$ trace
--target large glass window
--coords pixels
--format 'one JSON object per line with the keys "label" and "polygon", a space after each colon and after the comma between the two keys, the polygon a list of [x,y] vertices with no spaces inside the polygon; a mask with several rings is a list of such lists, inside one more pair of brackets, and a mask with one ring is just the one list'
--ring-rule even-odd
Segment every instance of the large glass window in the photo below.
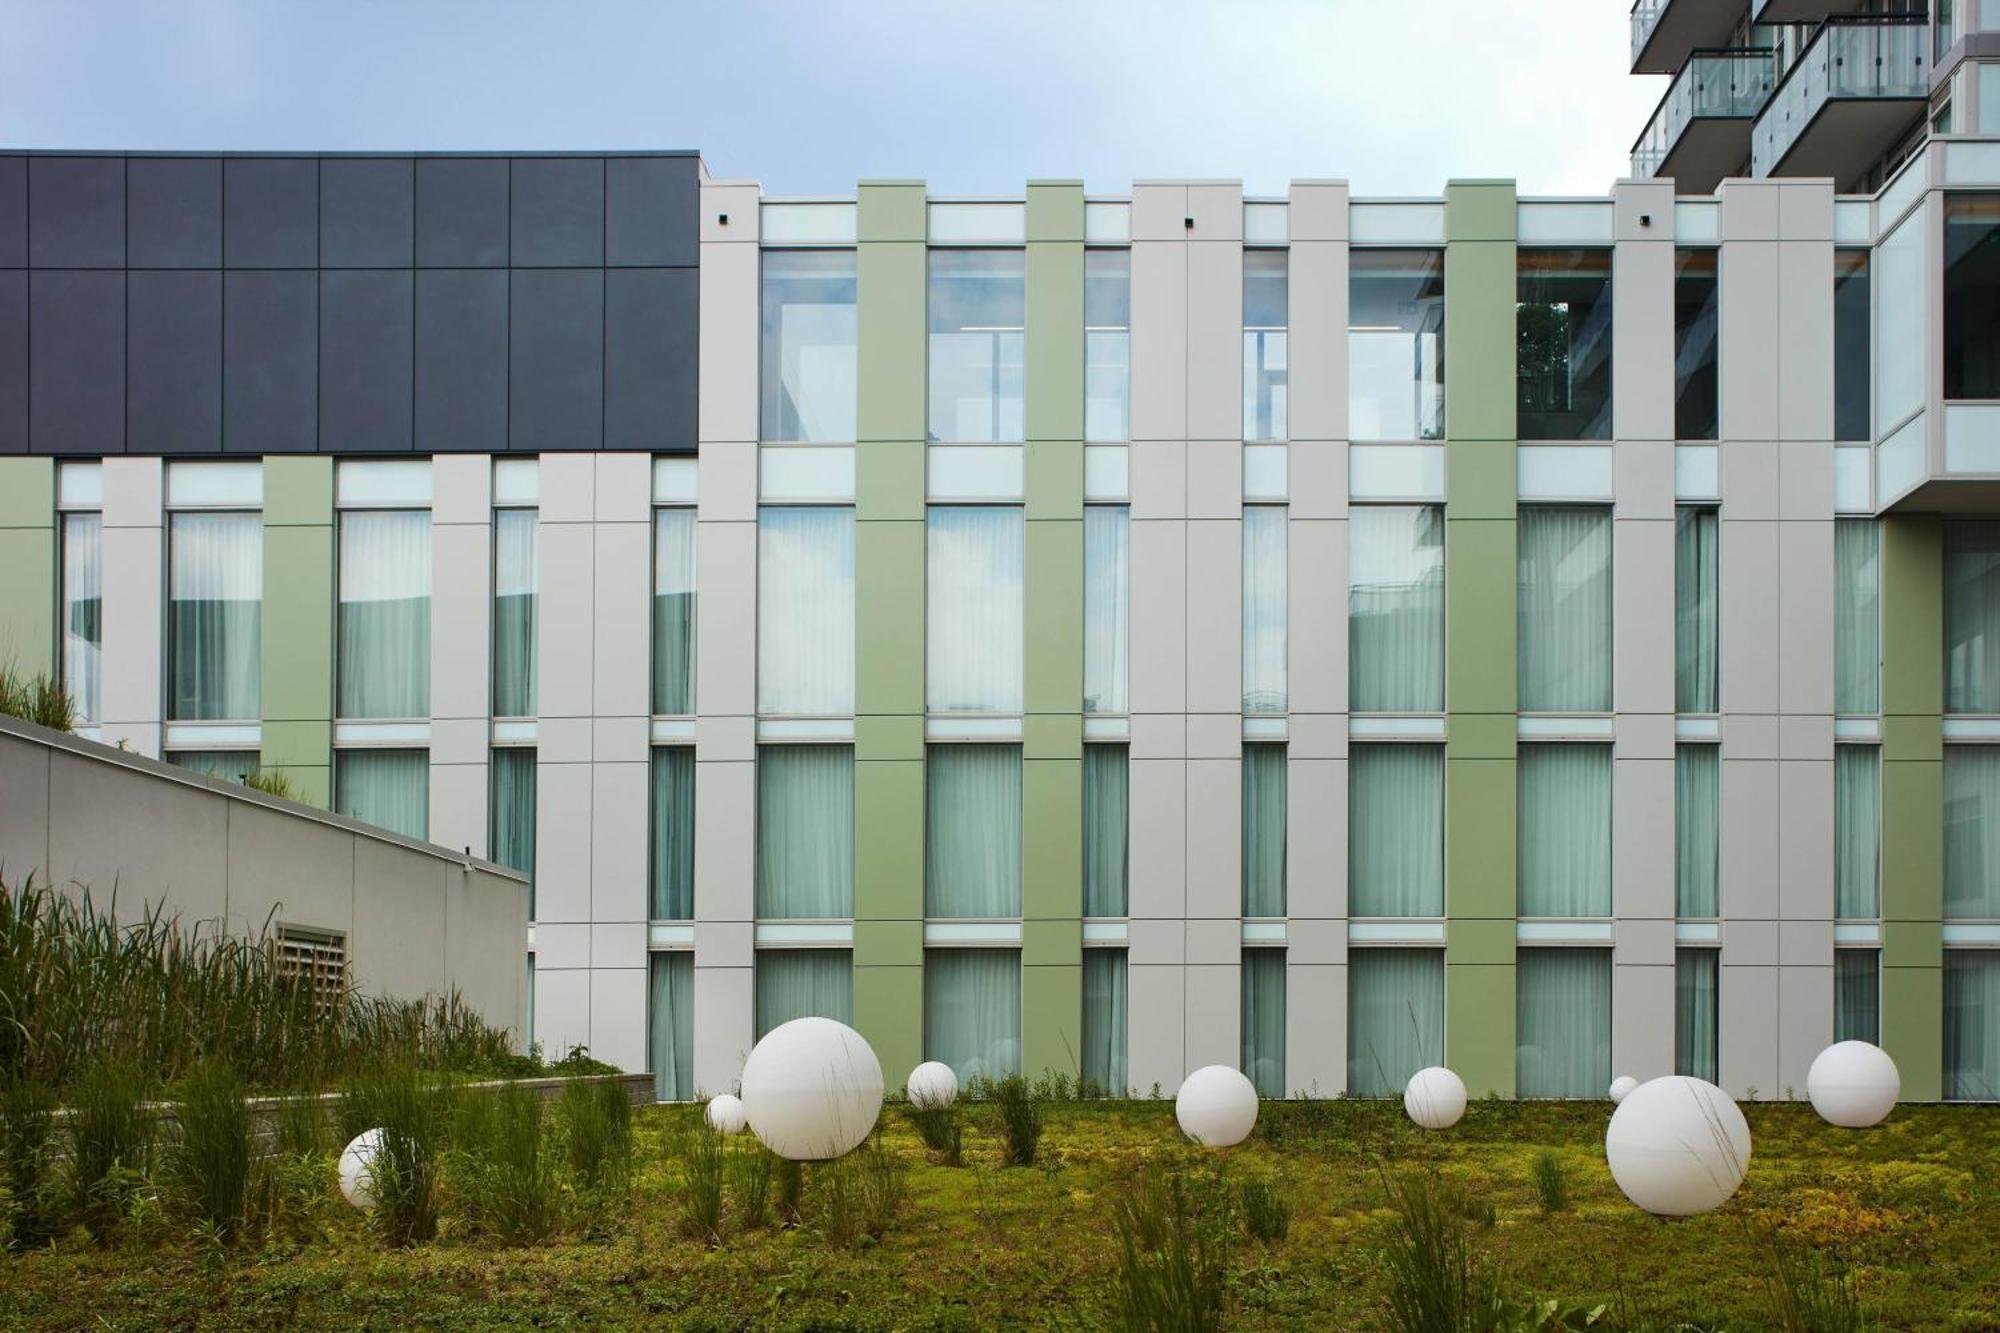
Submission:
{"label": "large glass window", "polygon": [[924,1058],[950,1064],[963,1087],[978,1078],[997,1080],[1021,1072],[1021,956],[1017,950],[989,949],[926,950],[924,972]]}
{"label": "large glass window", "polygon": [[1718,436],[1718,252],[1712,248],[1676,250],[1675,263],[1675,349],[1676,439],[1684,441],[1713,440]]}
{"label": "large glass window", "polygon": [[428,838],[429,763],[427,750],[345,749],[335,755],[335,812],[417,840]]}
{"label": "large glass window", "polygon": [[854,911],[854,750],[850,745],[767,745],[757,751],[756,916],[764,918],[852,918]]}
{"label": "large glass window", "polygon": [[926,763],[927,811],[925,838],[925,880],[926,916],[934,918],[1013,918],[1022,915],[1022,747],[1009,744],[930,745]]}
{"label": "large glass window", "polygon": [[1411,1076],[1419,1069],[1443,1063],[1444,989],[1444,951],[1435,948],[1356,949],[1349,952],[1348,1095],[1359,1097],[1401,1097]]}
{"label": "large glass window", "polygon": [[339,520],[339,604],[338,716],[344,718],[421,719],[429,716],[431,559],[431,515],[425,510],[343,512]]}
{"label": "large glass window", "polygon": [[1946,713],[2000,714],[2000,520],[1946,523],[1944,566],[1945,593]]}
{"label": "large glass window", "polygon": [[1947,1100],[1988,1101],[2000,1100],[2000,950],[1949,949],[1944,952],[1944,1096]]}
{"label": "large glass window", "polygon": [[1949,745],[1944,749],[1944,916],[1948,919],[2000,919],[2000,745]]}
{"label": "large glass window", "polygon": [[758,512],[758,711],[766,715],[841,716],[853,714],[855,669],[854,510],[843,507],[765,507]]}
{"label": "large glass window", "polygon": [[1349,751],[1349,876],[1350,914],[1355,917],[1434,917],[1443,915],[1444,784],[1443,746],[1411,744],[1356,744]]}
{"label": "large glass window", "polygon": [[1094,744],[1083,747],[1083,790],[1084,916],[1089,917],[1124,917],[1129,911],[1129,767],[1127,746],[1117,744]]}
{"label": "large glass window", "polygon": [[1243,618],[1242,707],[1244,713],[1283,713],[1287,706],[1287,510],[1280,506],[1244,506],[1242,513]]}
{"label": "large glass window", "polygon": [[1350,250],[1349,255],[1349,431],[1353,441],[1403,441],[1443,439],[1444,425],[1444,266],[1441,250]]}
{"label": "large glass window", "polygon": [[1288,438],[1288,253],[1282,250],[1252,249],[1243,252],[1243,438],[1247,441],[1281,441]]}
{"label": "large glass window", "polygon": [[1092,505],[1084,510],[1084,661],[1083,712],[1122,714],[1128,711],[1130,566],[1129,507]]}
{"label": "large glass window", "polygon": [[1880,750],[1873,745],[1838,745],[1835,749],[1836,845],[1835,850],[1836,916],[1840,918],[1871,919],[1880,917]]}
{"label": "large glass window", "polygon": [[1676,511],[1676,711],[1683,713],[1712,713],[1717,711],[1718,660],[1719,524],[1716,509],[1681,506]]}
{"label": "large glass window", "polygon": [[1947,399],[2000,399],[2000,194],[1962,194],[1947,196],[1944,207],[1943,343],[1944,347],[1943,397]]}
{"label": "large glass window", "polygon": [[1880,1044],[1880,951],[1873,949],[1840,949],[1835,952],[1835,1041],[1859,1040]]}
{"label": "large glass window", "polygon": [[648,986],[648,1057],[655,1079],[655,1097],[661,1101],[689,1100],[694,1096],[692,1035],[693,1029],[693,955],[688,952],[657,952],[650,955]]}
{"label": "large glass window", "polygon": [[1087,249],[1084,274],[1085,370],[1084,437],[1087,442],[1122,442],[1130,439],[1130,306],[1131,260],[1129,249]]}
{"label": "large glass window", "polygon": [[929,438],[934,441],[965,443],[1016,442],[1024,439],[1025,254],[1022,250],[934,249],[929,253]]}
{"label": "large glass window", "polygon": [[649,919],[680,922],[693,919],[695,815],[695,755],[692,746],[667,746],[652,749],[650,774]]}
{"label": "large glass window", "polygon": [[1261,743],[1242,746],[1242,914],[1246,917],[1283,917],[1286,913],[1286,745]]}
{"label": "large glass window", "polygon": [[260,754],[254,750],[177,750],[164,753],[166,762],[206,776],[243,784],[260,771]]}
{"label": "large glass window", "polygon": [[63,683],[80,720],[95,721],[101,718],[102,589],[101,515],[95,512],[64,514],[62,522],[62,629],[61,660]]}
{"label": "large glass window", "polygon": [[1522,713],[1608,713],[1612,706],[1613,629],[1612,526],[1608,509],[1523,506],[1519,511],[1519,601],[1518,606],[1519,706]]}
{"label": "large glass window", "polygon": [[1609,917],[1612,912],[1612,746],[1587,743],[1543,743],[1518,746],[1518,879],[1520,915],[1524,917]]}
{"label": "large glass window", "polygon": [[1442,712],[1444,705],[1444,522],[1440,508],[1358,506],[1350,510],[1350,551],[1349,628],[1350,706],[1353,712]]}
{"label": "large glass window", "polygon": [[495,717],[531,717],[537,714],[538,514],[535,509],[511,508],[494,512],[493,709]]}
{"label": "large glass window", "polygon": [[530,876],[530,920],[534,918],[533,878],[535,871],[537,796],[537,751],[533,748],[511,747],[494,749],[491,754],[489,829],[489,848],[492,861]]}
{"label": "large glass window", "polygon": [[691,715],[695,710],[696,561],[696,511],[691,508],[662,508],[655,511],[652,623],[652,711],[657,715]]}
{"label": "large glass window", "polygon": [[1241,1067],[1263,1098],[1280,1098],[1286,1095],[1285,1049],[1286,1037],[1286,954],[1283,948],[1260,947],[1241,951]]}
{"label": "large glass window", "polygon": [[263,561],[263,518],[256,513],[178,513],[170,516],[170,603],[168,623],[169,717],[176,720],[255,719],[261,716],[261,613]]}
{"label": "large glass window", "polygon": [[1600,1098],[1611,1079],[1610,1061],[1612,956],[1610,950],[1572,947],[1519,949],[1517,956],[1517,1090],[1519,1097]]}
{"label": "large glass window", "polygon": [[767,250],[763,252],[762,307],[762,439],[780,442],[853,442],[856,437],[856,254],[850,250]]}
{"label": "large glass window", "polygon": [[1607,250],[1520,250],[1517,255],[1517,437],[1523,441],[1610,439],[1612,424],[1612,301],[1611,252]]}
{"label": "large glass window", "polygon": [[1095,948],[1083,951],[1083,994],[1081,1074],[1087,1084],[1110,1096],[1123,1097],[1128,1093],[1127,1053],[1129,1020],[1128,1007],[1128,957],[1125,949]]}
{"label": "large glass window", "polygon": [[1881,625],[1880,576],[1880,528],[1873,519],[1838,519],[1835,524],[1836,592],[1835,621],[1835,712],[1843,715],[1872,714],[1880,711]]}
{"label": "large glass window", "polygon": [[1712,949],[1681,949],[1676,951],[1676,1015],[1675,1074],[1717,1082],[1719,953]]}
{"label": "large glass window", "polygon": [[1718,917],[1720,768],[1719,746],[1711,744],[1683,744],[1675,748],[1676,894],[1676,917],[1702,919]]}
{"label": "large glass window", "polygon": [[1879,244],[1875,258],[1877,309],[1875,380],[1875,433],[1881,437],[1923,406],[1924,307],[1927,284],[1925,278],[1925,209],[1920,208]]}
{"label": "large glass window", "polygon": [[1870,403],[1871,377],[1870,252],[1864,248],[1835,250],[1834,316],[1835,334],[1834,392],[1835,396],[1835,440],[1866,441],[1870,438]]}
{"label": "large glass window", "polygon": [[927,706],[930,712],[982,712],[1018,714],[1023,708],[1024,516],[1020,507],[934,506],[928,510],[927,647]]}
{"label": "large glass window", "polygon": [[786,1022],[803,1017],[821,1017],[852,1024],[852,951],[847,949],[811,949],[770,949],[757,951],[755,961],[755,1026],[757,1039]]}

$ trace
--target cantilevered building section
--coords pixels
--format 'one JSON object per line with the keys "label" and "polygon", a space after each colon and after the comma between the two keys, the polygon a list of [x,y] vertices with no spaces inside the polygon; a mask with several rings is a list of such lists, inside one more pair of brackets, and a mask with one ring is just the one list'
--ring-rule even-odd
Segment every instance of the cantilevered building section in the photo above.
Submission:
{"label": "cantilevered building section", "polygon": [[[1880,1040],[1916,1100],[2000,1095],[2000,528],[2000,146],[1977,135],[1978,33],[1948,41],[1962,132],[1925,132],[1928,88],[1867,160],[1828,168],[1807,123],[1758,171],[1756,112],[1701,185],[1656,163],[1597,199],[1524,200],[1506,180],[1454,181],[1433,199],[1371,200],[1319,179],[1261,199],[1223,181],[1144,181],[1119,198],[1048,180],[1002,198],[936,199],[917,181],[863,182],[849,199],[774,199],[685,155],[366,158],[0,156],[0,651],[69,680],[94,736],[215,772],[276,767],[335,810],[533,872],[534,1034],[655,1076],[663,1096],[729,1089],[762,1031],[809,1012],[853,1022],[896,1077],[928,1057],[971,1075],[1057,1072],[1144,1094],[1210,1062],[1241,1066],[1267,1095],[1393,1094],[1419,1065],[1449,1063],[1478,1095],[1600,1097],[1614,1074],[1691,1073],[1779,1097],[1835,1037]],[[1635,39],[1635,65],[1675,70],[1755,15],[1692,23],[1693,0],[1670,0]]]}

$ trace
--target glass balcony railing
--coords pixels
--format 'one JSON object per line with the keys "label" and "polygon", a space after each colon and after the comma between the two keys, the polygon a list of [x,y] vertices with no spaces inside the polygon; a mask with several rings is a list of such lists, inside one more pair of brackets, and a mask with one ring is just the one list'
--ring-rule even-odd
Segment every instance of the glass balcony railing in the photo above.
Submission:
{"label": "glass balcony railing", "polygon": [[[1659,175],[1689,125],[1698,118],[1750,120],[1761,110],[1778,80],[1777,51],[1765,48],[1696,50],[1673,80],[1631,153],[1632,172],[1639,177]],[[1688,192],[1700,192],[1712,187],[1713,182],[1692,187]],[[1741,162],[1739,141],[1737,163]]]}
{"label": "glass balcony railing", "polygon": [[1630,12],[1630,26],[1631,60],[1637,62],[1652,32],[1671,0],[1636,0]]}
{"label": "glass balcony railing", "polygon": [[1752,173],[1760,177],[1774,173],[1829,103],[1846,100],[1902,100],[1927,98],[1929,90],[1928,34],[1924,15],[1884,14],[1835,17],[1822,21],[1789,71],[1784,75],[1752,130]]}

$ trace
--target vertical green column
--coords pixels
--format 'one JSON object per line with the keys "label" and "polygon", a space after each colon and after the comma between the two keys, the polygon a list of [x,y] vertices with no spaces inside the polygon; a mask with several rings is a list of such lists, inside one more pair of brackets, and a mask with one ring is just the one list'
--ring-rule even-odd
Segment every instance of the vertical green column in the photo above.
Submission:
{"label": "vertical green column", "polygon": [[1083,278],[1084,202],[1081,182],[1034,182],[1027,190],[1026,397],[1025,697],[1023,798],[1024,816],[1023,1070],[1030,1078],[1051,1070],[1075,1077],[1081,1054],[1083,540]]}
{"label": "vertical green column", "polygon": [[57,603],[55,475],[53,460],[46,457],[0,458],[0,584],[0,667],[10,666],[27,675],[57,671],[56,633]]}
{"label": "vertical green column", "polygon": [[894,1084],[922,1058],[924,754],[924,660],[926,333],[926,197],[921,182],[864,182],[859,188],[857,277],[858,435],[856,486],[856,681],[854,1018]]}
{"label": "vertical green column", "polygon": [[1516,512],[1515,409],[1516,199],[1512,182],[1462,181],[1449,184],[1446,197],[1446,707],[1446,1060],[1475,1096],[1515,1090],[1516,819]]}
{"label": "vertical green column", "polygon": [[262,768],[286,774],[301,801],[331,806],[331,756],[335,617],[333,463],[325,457],[270,457],[264,461],[264,547],[262,657]]}
{"label": "vertical green column", "polygon": [[1942,1095],[1943,990],[1942,979],[1943,835],[1942,687],[1943,669],[1943,551],[1941,522],[1932,515],[1886,515],[1881,521],[1883,625],[1882,866],[1882,1045],[1898,1065],[1905,1100],[1935,1100]]}

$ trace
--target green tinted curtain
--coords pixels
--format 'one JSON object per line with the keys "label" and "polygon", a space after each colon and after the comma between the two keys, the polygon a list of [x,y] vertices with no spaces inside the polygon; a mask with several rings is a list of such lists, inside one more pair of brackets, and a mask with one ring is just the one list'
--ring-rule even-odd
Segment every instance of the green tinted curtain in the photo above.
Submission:
{"label": "green tinted curtain", "polygon": [[1605,509],[1522,506],[1518,512],[1518,621],[1519,707],[1522,712],[1565,713],[1607,712],[1611,710],[1613,598],[1611,520]]}
{"label": "green tinted curtain", "polygon": [[1286,915],[1286,745],[1263,743],[1242,746],[1242,914],[1247,917],[1277,917]]}
{"label": "green tinted curtain", "polygon": [[1712,713],[1717,711],[1718,581],[1719,527],[1716,509],[1682,506],[1676,509],[1676,710],[1682,713]]}
{"label": "green tinted curtain", "polygon": [[696,511],[692,508],[660,508],[655,511],[654,573],[652,619],[652,710],[657,715],[688,715],[694,713],[694,663],[696,620]]}
{"label": "green tinted curtain", "polygon": [[1281,506],[1245,506],[1242,511],[1242,708],[1245,713],[1283,713],[1287,705],[1287,509]]}
{"label": "green tinted curtain", "polygon": [[1718,832],[1720,785],[1719,745],[1686,744],[1675,746],[1676,916],[1683,918],[1711,918],[1719,915],[1718,873],[1719,865],[1719,841]]}
{"label": "green tinted curtain", "polygon": [[1356,949],[1349,952],[1348,1095],[1360,1097],[1402,1096],[1409,1079],[1418,1069],[1443,1062],[1444,984],[1444,955],[1441,949],[1403,948]]}
{"label": "green tinted curtain", "polygon": [[852,1024],[852,951],[847,949],[759,949],[755,956],[755,1026],[758,1040],[779,1025],[800,1017],[821,1017]]}
{"label": "green tinted curtain", "polygon": [[1522,948],[1517,954],[1517,1090],[1520,1097],[1602,1098],[1611,1079],[1610,1058],[1612,956],[1610,949],[1572,948]]}
{"label": "green tinted curtain", "polygon": [[1591,743],[1519,745],[1518,864],[1519,910],[1523,917],[1599,917],[1611,915],[1612,746]]}
{"label": "green tinted curtain", "polygon": [[1944,748],[1944,917],[1979,919],[2000,917],[2000,746],[1949,745]]}
{"label": "green tinted curtain", "polygon": [[1834,1004],[1836,1041],[1861,1040],[1877,1044],[1880,1040],[1879,951],[1871,949],[1840,949],[1835,952]]}
{"label": "green tinted curtain", "polygon": [[2000,713],[2000,521],[1946,522],[1944,565],[1945,599],[1946,713]]}
{"label": "green tinted curtain", "polygon": [[537,751],[533,748],[509,747],[492,750],[489,846],[492,860],[530,876],[530,919],[534,916],[533,878],[535,870],[537,776]]}
{"label": "green tinted curtain", "polygon": [[1024,593],[1025,511],[1019,506],[939,506],[927,510],[926,697],[931,712],[1022,712],[1024,681]]}
{"label": "green tinted curtain", "polygon": [[1442,510],[1434,507],[1355,506],[1350,512],[1349,665],[1352,712],[1442,712],[1444,705],[1444,546]]}
{"label": "green tinted curtain", "polygon": [[649,1060],[655,1080],[655,1097],[661,1101],[689,1100],[694,1096],[692,1035],[693,1025],[693,958],[690,952],[650,954],[648,1037]]}
{"label": "green tinted curtain", "polygon": [[417,840],[428,838],[428,752],[423,750],[388,750],[354,749],[338,751],[335,760],[336,812]]}
{"label": "green tinted curtain", "polygon": [[1944,1097],[1949,1100],[2000,1101],[2000,951],[1951,949],[1944,952]]}
{"label": "green tinted curtain", "polygon": [[651,833],[649,883],[649,918],[653,920],[690,920],[693,916],[693,897],[695,821],[695,764],[692,746],[654,747],[651,756]]}
{"label": "green tinted curtain", "polygon": [[1090,505],[1084,509],[1084,655],[1083,712],[1122,714],[1128,710],[1130,562],[1128,506]]}
{"label": "green tinted curtain", "polygon": [[1717,1079],[1717,1036],[1719,953],[1711,949],[1682,949],[1676,951],[1675,995],[1676,999],[1676,1074],[1698,1078],[1714,1083]]}
{"label": "green tinted curtain", "polygon": [[420,719],[429,716],[431,557],[431,514],[425,511],[342,512],[339,523],[339,622],[337,716],[344,718]]}
{"label": "green tinted curtain", "polygon": [[1083,747],[1083,795],[1084,915],[1088,917],[1121,917],[1127,915],[1129,898],[1128,819],[1129,777],[1128,749],[1125,745],[1095,744]]}
{"label": "green tinted curtain", "polygon": [[529,717],[537,714],[538,511],[509,508],[494,511],[493,710],[496,717]]}
{"label": "green tinted curtain", "polygon": [[853,508],[769,506],[759,509],[757,590],[758,712],[777,715],[844,716],[854,712],[855,644],[854,558],[855,525]]}
{"label": "green tinted curtain", "polygon": [[165,761],[209,777],[219,778],[241,784],[260,771],[260,753],[253,750],[183,750],[165,752]]}
{"label": "green tinted curtain", "polygon": [[1880,917],[1880,749],[1869,745],[1840,745],[1835,747],[1836,841],[1835,849],[1836,917],[1870,919]]}
{"label": "green tinted curtain", "polygon": [[1443,915],[1443,746],[1412,744],[1363,744],[1350,747],[1349,780],[1349,914],[1356,917],[1418,917]]}
{"label": "green tinted curtain", "polygon": [[1838,519],[1835,524],[1835,711],[1839,714],[1870,714],[1880,712],[1881,614],[1880,589],[1880,528],[1873,519]]}
{"label": "green tinted curtain", "polygon": [[927,916],[935,918],[1005,918],[1021,916],[1022,818],[1022,746],[999,744],[963,744],[929,746],[926,767],[927,798],[925,895]]}
{"label": "green tinted curtain", "polygon": [[256,719],[261,716],[262,515],[252,513],[175,514],[170,517],[169,718],[185,720]]}
{"label": "green tinted curtain", "polygon": [[1283,948],[1243,949],[1241,956],[1241,1067],[1263,1098],[1278,1098],[1286,1095],[1285,1053],[1286,1031],[1286,954]]}
{"label": "green tinted curtain", "polygon": [[1127,1094],[1128,956],[1124,949],[1092,948],[1083,950],[1082,1077],[1110,1096],[1121,1097]]}
{"label": "green tinted curtain", "polygon": [[102,626],[102,597],[101,515],[95,513],[73,513],[62,516],[62,661],[64,687],[74,700],[80,720],[98,720],[100,714]]}
{"label": "green tinted curtain", "polygon": [[760,918],[847,918],[854,914],[854,753],[852,745],[776,745],[759,747],[757,756],[756,915]]}
{"label": "green tinted curtain", "polygon": [[924,972],[924,1058],[950,1064],[963,1086],[974,1078],[999,1079],[1020,1071],[1021,987],[1021,954],[1010,949],[926,950]]}

